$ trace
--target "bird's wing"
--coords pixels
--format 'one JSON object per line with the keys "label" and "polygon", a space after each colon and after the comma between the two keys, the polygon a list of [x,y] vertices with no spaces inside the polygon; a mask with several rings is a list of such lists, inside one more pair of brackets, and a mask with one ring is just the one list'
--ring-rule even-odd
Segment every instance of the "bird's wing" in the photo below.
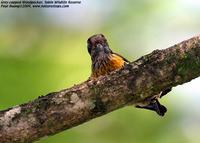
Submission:
{"label": "bird's wing", "polygon": [[113,53],[113,54],[118,56],[122,58],[125,62],[129,63],[131,62],[127,60],[127,59],[120,55],[116,53]]}

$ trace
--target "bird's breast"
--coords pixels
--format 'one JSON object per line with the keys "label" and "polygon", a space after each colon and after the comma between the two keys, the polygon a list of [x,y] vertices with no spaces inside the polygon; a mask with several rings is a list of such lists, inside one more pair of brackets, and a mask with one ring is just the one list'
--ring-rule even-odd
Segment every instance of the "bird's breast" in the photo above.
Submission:
{"label": "bird's breast", "polygon": [[92,73],[91,77],[93,78],[97,78],[97,77],[106,75],[113,71],[121,69],[123,67],[124,67],[125,62],[123,58],[115,54],[112,54],[110,55],[106,58],[101,59],[94,62],[92,69]]}

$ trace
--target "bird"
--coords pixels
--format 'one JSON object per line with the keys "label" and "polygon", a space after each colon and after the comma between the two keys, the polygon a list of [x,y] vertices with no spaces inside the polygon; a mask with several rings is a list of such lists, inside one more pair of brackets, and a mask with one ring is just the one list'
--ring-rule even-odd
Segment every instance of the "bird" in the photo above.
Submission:
{"label": "bird", "polygon": [[[88,38],[87,43],[87,49],[92,61],[91,70],[92,71],[91,74],[90,79],[96,79],[101,76],[104,76],[114,71],[121,69],[130,63],[127,59],[122,56],[118,54],[113,52],[110,48],[107,40],[103,34],[95,34]],[[136,107],[138,108],[151,110],[156,112],[158,115],[163,116],[164,116],[167,111],[167,108],[159,103],[158,98],[160,98],[172,90],[169,88],[165,90],[160,92],[158,96],[154,96],[154,98],[150,100],[150,102],[144,104],[142,103],[135,106]]]}

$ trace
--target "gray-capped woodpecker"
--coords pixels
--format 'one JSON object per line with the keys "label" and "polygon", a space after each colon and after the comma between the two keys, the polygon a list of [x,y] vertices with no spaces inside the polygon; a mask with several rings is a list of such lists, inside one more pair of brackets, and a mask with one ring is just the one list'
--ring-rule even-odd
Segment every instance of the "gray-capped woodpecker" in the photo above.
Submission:
{"label": "gray-capped woodpecker", "polygon": [[[130,63],[129,61],[120,55],[112,51],[109,46],[107,40],[103,34],[98,34],[91,36],[87,41],[87,45],[88,53],[90,54],[92,62],[92,72],[90,77],[91,79],[95,79],[99,77],[99,76],[103,76],[106,75],[111,72],[114,71],[118,70],[122,68],[126,65]],[[150,110],[155,111],[158,115],[163,116],[164,116],[167,111],[167,108],[159,103],[158,98],[160,98],[172,90],[169,88],[159,93],[161,94],[157,95],[159,96],[156,96],[147,103],[149,104],[143,103],[136,105],[137,108],[147,109]]]}

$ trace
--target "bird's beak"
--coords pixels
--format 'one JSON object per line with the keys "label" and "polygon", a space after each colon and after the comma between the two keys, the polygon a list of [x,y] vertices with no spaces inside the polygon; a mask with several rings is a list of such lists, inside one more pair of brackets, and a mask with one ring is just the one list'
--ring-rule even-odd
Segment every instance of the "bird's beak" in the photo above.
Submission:
{"label": "bird's beak", "polygon": [[98,50],[99,51],[105,50],[104,49],[104,48],[102,44],[97,44],[96,47]]}
{"label": "bird's beak", "polygon": [[108,46],[108,45],[97,44],[96,47],[96,51],[101,52],[108,53],[112,52]]}

